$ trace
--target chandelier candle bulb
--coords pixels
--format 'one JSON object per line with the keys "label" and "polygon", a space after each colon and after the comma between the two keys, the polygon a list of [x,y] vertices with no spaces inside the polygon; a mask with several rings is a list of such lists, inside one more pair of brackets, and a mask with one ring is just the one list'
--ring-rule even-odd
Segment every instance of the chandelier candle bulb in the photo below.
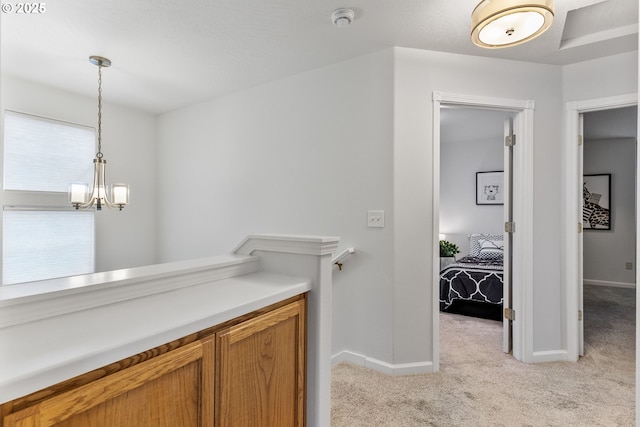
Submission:
{"label": "chandelier candle bulb", "polygon": [[69,199],[70,203],[75,204],[81,204],[87,202],[88,188],[88,184],[84,183],[71,183],[69,191]]}
{"label": "chandelier candle bulb", "polygon": [[124,184],[113,184],[112,187],[112,192],[111,192],[114,204],[123,206],[129,203],[129,189],[128,185]]}

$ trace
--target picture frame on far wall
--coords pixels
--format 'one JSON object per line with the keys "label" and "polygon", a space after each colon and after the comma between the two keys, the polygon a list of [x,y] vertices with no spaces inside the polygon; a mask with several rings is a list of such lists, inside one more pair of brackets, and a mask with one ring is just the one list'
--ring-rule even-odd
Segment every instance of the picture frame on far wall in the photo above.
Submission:
{"label": "picture frame on far wall", "polygon": [[611,230],[611,174],[593,174],[583,176],[583,230]]}
{"label": "picture frame on far wall", "polygon": [[504,205],[504,171],[489,171],[487,172],[476,172],[476,205]]}

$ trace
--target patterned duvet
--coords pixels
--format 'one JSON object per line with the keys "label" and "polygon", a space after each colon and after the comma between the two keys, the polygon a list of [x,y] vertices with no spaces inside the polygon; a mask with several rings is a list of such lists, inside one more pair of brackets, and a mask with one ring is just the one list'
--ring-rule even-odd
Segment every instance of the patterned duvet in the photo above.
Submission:
{"label": "patterned duvet", "polygon": [[502,259],[496,260],[488,260],[470,256],[467,256],[449,265],[440,272],[440,309],[444,311],[450,307],[456,300],[475,301],[499,305],[503,304],[503,264]]}

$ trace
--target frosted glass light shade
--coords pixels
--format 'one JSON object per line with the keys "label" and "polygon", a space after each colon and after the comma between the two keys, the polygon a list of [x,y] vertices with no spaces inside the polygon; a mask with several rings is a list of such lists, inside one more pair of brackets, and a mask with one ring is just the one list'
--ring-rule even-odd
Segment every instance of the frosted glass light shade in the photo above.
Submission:
{"label": "frosted glass light shade", "polygon": [[554,14],[554,0],[483,0],[477,5],[472,14],[471,37],[473,43],[484,48],[500,48],[514,46],[528,41],[540,35],[548,29],[552,23]]}
{"label": "frosted glass light shade", "polygon": [[69,188],[69,200],[71,204],[80,203],[86,203],[88,199],[88,184],[84,183],[70,183]]}
{"label": "frosted glass light shade", "polygon": [[112,203],[118,205],[125,205],[129,203],[129,189],[128,185],[124,184],[113,184],[111,190],[112,199]]}

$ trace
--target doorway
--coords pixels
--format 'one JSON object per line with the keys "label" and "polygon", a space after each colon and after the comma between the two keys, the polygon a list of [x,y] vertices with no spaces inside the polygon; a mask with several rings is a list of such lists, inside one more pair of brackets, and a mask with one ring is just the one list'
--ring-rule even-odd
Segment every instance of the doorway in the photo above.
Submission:
{"label": "doorway", "polygon": [[[440,240],[444,242],[441,252],[441,310],[450,314],[466,315],[466,318],[446,315],[440,319],[449,322],[464,322],[471,325],[462,330],[471,332],[484,323],[473,319],[482,318],[505,322],[502,307],[502,298],[510,296],[509,287],[512,279],[507,274],[510,270],[510,235],[504,231],[505,223],[509,221],[512,213],[511,205],[510,164],[512,149],[505,149],[505,136],[513,133],[513,113],[503,110],[461,106],[444,106],[441,110],[440,133]],[[502,351],[510,352],[510,322],[499,326],[506,331],[502,336]],[[452,244],[457,253],[448,257],[446,251]],[[478,242],[485,242],[488,246],[480,254]],[[490,323],[486,327],[498,332],[497,325]],[[452,349],[446,341],[442,344]]]}
{"label": "doorway", "polygon": [[[591,295],[591,302],[600,295],[604,296],[608,293],[621,293],[626,296],[630,293],[611,288],[624,288],[635,290],[636,228],[636,199],[632,195],[636,194],[635,180],[637,173],[636,163],[637,149],[637,105],[619,108],[593,111],[580,114],[583,137],[581,167],[585,192],[582,209],[583,215],[582,252],[582,289],[579,293],[584,320],[583,336],[579,351],[580,356],[585,355],[585,344],[588,344],[590,313],[585,300],[585,294]],[[606,185],[599,189],[595,188],[599,183]],[[601,212],[600,216],[595,214]]]}
{"label": "doorway", "polygon": [[[440,130],[441,112],[443,108],[460,107],[490,109],[506,112],[513,117],[512,126],[518,142],[513,148],[513,187],[519,190],[512,195],[512,220],[517,226],[518,238],[514,240],[511,250],[514,255],[510,274],[517,286],[513,289],[513,293],[505,298],[504,303],[505,307],[513,310],[516,314],[512,321],[508,321],[514,333],[508,333],[509,327],[505,328],[504,342],[510,342],[513,350],[512,355],[518,360],[528,362],[533,356],[532,349],[533,333],[525,327],[532,324],[532,241],[533,227],[532,223],[533,189],[532,165],[533,117],[534,102],[529,100],[518,100],[472,96],[434,92],[433,97],[433,179],[434,183],[433,202],[433,235],[437,237],[440,233],[440,161],[441,139]],[[434,369],[439,369],[439,280],[440,262],[438,257],[434,255],[433,266],[433,329]],[[434,239],[433,254],[439,254],[439,241]]]}
{"label": "doorway", "polygon": [[[637,106],[637,94],[629,94],[614,97],[567,103],[566,114],[566,119],[568,127],[567,137],[565,141],[565,162],[566,167],[564,193],[566,202],[564,220],[565,235],[563,241],[563,252],[565,269],[566,289],[567,349],[567,360],[577,361],[584,348],[583,293],[583,246],[584,230],[582,204],[584,200],[583,157],[584,134],[583,129],[584,115],[591,112],[605,111]],[[637,214],[633,219],[635,226],[635,242],[637,246]],[[633,266],[637,265],[637,251],[635,251],[633,262]],[[637,149],[636,151],[635,170],[638,171]],[[636,267],[635,274],[635,283],[638,283],[638,273]],[[632,194],[636,196],[637,192],[637,183]],[[637,182],[637,172],[633,180]]]}

